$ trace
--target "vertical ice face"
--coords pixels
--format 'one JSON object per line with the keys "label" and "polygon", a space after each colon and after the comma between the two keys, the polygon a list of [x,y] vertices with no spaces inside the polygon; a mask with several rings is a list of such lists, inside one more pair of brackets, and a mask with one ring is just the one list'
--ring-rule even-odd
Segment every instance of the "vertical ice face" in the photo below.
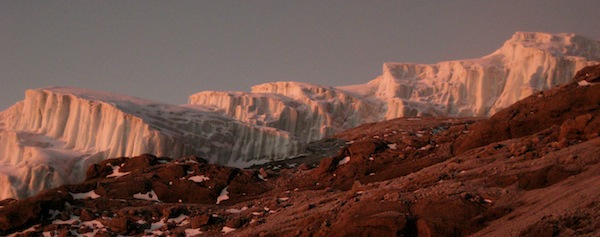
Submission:
{"label": "vertical ice face", "polygon": [[365,84],[342,86],[335,88],[296,82],[276,82],[263,84],[252,87],[251,93],[235,92],[201,92],[190,97],[189,104],[210,106],[228,116],[244,122],[275,128],[289,132],[303,142],[310,142],[339,131],[357,126],[364,123],[410,116],[489,116],[536,91],[545,90],[568,81],[580,69],[588,65],[600,63],[600,41],[571,34],[554,34],[530,32],[518,32],[501,47],[491,54],[479,59],[448,61],[435,64],[385,63],[382,70],[382,75]]}
{"label": "vertical ice face", "polygon": [[[446,116],[490,116],[502,109],[538,91],[546,90],[560,84],[566,83],[580,69],[586,66],[600,63],[600,42],[595,40],[572,34],[554,34],[531,32],[517,32],[510,40],[506,41],[502,47],[490,55],[477,59],[451,61],[434,64],[386,63],[381,76],[366,84],[374,89],[361,94],[366,97],[376,98],[386,103],[385,119],[409,116],[429,115]],[[361,87],[340,87],[352,91]]]}
{"label": "vertical ice face", "polygon": [[275,82],[254,86],[251,93],[235,92],[215,92],[211,91],[201,92],[190,96],[189,100],[190,104],[210,106],[228,116],[244,122],[275,128],[289,132],[303,142],[310,142],[369,121],[378,121],[377,114],[372,111],[378,107],[369,101],[362,99],[344,91],[333,88],[297,82]]}
{"label": "vertical ice face", "polygon": [[77,182],[82,180],[89,165],[110,157],[133,156],[149,153],[159,156],[178,157],[186,155],[197,155],[209,159],[211,162],[239,166],[263,160],[281,159],[297,153],[300,145],[289,133],[271,128],[242,123],[200,107],[184,107],[166,104],[125,96],[89,90],[70,88],[48,88],[26,91],[26,99],[0,114],[0,183],[0,199],[11,197],[21,198],[32,195],[45,188],[53,187],[69,182]]}

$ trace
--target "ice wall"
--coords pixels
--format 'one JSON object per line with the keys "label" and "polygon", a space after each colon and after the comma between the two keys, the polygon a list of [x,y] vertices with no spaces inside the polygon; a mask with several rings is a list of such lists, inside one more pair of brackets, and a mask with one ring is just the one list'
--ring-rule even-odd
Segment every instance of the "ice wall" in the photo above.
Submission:
{"label": "ice wall", "polygon": [[82,181],[88,166],[106,158],[126,156],[133,156],[149,153],[159,156],[178,157],[186,155],[198,155],[216,163],[239,166],[266,160],[281,159],[298,152],[300,145],[289,133],[272,128],[245,124],[201,107],[185,107],[165,104],[119,95],[82,89],[66,88],[48,88],[26,91],[26,99],[0,114],[0,195],[0,199],[11,197],[22,198],[36,193],[45,188],[53,187],[65,183]]}
{"label": "ice wall", "polygon": [[217,92],[211,91],[201,92],[190,96],[189,103],[194,104],[210,106],[235,119],[254,124],[271,127],[290,132],[301,141],[306,142],[314,141],[366,122],[379,121],[378,114],[373,112],[378,109],[379,105],[346,92],[335,88],[296,82],[274,82],[254,86],[251,93],[235,92]]}
{"label": "ice wall", "polygon": [[600,63],[600,45],[599,41],[572,34],[557,34],[526,32],[517,32],[499,49],[487,56],[476,59],[450,61],[433,64],[395,63],[384,63],[382,71],[382,75],[365,84],[335,87],[320,86],[296,82],[276,82],[263,84],[252,87],[251,93],[206,91],[190,96],[189,104],[210,106],[225,115],[238,120],[258,125],[272,127],[289,132],[303,142],[310,142],[328,135],[366,123],[408,116],[489,116],[536,91],[545,90],[568,81],[577,71],[585,66]]}
{"label": "ice wall", "polygon": [[[510,40],[506,41],[502,47],[490,55],[477,59],[451,61],[434,64],[390,63],[383,64],[383,75],[362,86],[340,87],[349,91],[354,91],[366,97],[376,98],[386,102],[385,119],[409,116],[431,115],[438,116],[491,116],[496,112],[538,91],[546,90],[570,80],[578,70],[586,66],[600,63],[600,41],[571,34],[556,34],[525,32],[517,32]],[[370,91],[356,91],[359,87],[371,87]]]}

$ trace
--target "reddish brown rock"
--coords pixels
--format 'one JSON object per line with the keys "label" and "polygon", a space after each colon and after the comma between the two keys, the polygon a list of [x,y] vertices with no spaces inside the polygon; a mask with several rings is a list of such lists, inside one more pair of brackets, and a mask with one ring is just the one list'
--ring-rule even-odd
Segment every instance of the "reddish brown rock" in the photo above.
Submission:
{"label": "reddish brown rock", "polygon": [[81,212],[80,219],[83,221],[90,221],[96,219],[97,216],[96,215],[94,212],[88,209],[83,209]]}
{"label": "reddish brown rock", "polygon": [[210,219],[210,216],[206,214],[200,214],[202,215],[197,215],[191,218],[191,227],[194,229],[196,229],[208,224]]}
{"label": "reddish brown rock", "polygon": [[109,225],[110,230],[116,233],[125,235],[126,234],[131,230],[131,220],[127,219],[123,217],[117,217],[110,220]]}
{"label": "reddish brown rock", "polygon": [[159,164],[158,159],[156,156],[148,154],[144,154],[139,156],[130,158],[125,161],[123,166],[120,169],[121,172],[129,172],[139,170],[143,170],[154,165]]}
{"label": "reddish brown rock", "polygon": [[237,228],[241,228],[248,220],[242,217],[235,217],[226,222],[225,226],[237,229]]}

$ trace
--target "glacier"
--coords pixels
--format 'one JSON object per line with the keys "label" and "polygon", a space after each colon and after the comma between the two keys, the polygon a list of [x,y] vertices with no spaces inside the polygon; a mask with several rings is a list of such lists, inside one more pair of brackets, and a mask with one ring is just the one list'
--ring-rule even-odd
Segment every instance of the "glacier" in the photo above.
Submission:
{"label": "glacier", "polygon": [[347,128],[355,127],[366,122],[380,121],[377,115],[378,105],[340,89],[297,82],[275,82],[252,86],[251,93],[237,92],[224,92],[206,91],[189,96],[189,104],[208,106],[234,119],[248,123],[275,128],[289,132],[305,143],[317,140]]}
{"label": "glacier", "polygon": [[189,104],[209,106],[225,115],[238,120],[263,126],[268,126],[287,131],[305,142],[310,142],[365,123],[387,120],[395,118],[420,116],[481,117],[490,116],[502,109],[538,91],[543,91],[568,81],[580,68],[600,63],[600,41],[568,33],[555,34],[535,32],[517,32],[496,51],[482,58],[441,62],[436,64],[383,63],[382,75],[364,84],[332,87],[295,82],[274,82],[253,86],[250,93],[240,92],[224,92],[210,91],[200,92],[189,97]]}
{"label": "glacier", "polygon": [[121,95],[84,89],[60,87],[54,87],[26,91],[25,99],[0,114],[0,199],[9,198],[21,198],[30,196],[44,189],[67,183],[79,182],[83,180],[87,167],[104,159],[115,157],[135,156],[147,153],[159,156],[176,157],[195,155],[205,158],[213,163],[241,167],[263,161],[278,159],[298,153],[302,145],[290,133],[273,128],[242,123],[201,106],[177,106]]}
{"label": "glacier", "polygon": [[173,105],[105,92],[65,87],[52,87],[26,91],[24,100],[0,113],[0,199],[28,197],[44,189],[83,180],[87,166],[107,158],[140,155],[145,153],[176,158],[195,154],[213,163],[241,167],[272,160],[282,159],[300,154],[305,144],[363,124],[396,118],[417,116],[482,117],[489,116],[523,98],[566,82],[580,69],[586,66],[600,63],[600,41],[568,33],[555,34],[534,32],[517,32],[497,50],[481,58],[441,62],[434,64],[396,63],[392,62],[384,63],[381,75],[363,84],[332,87],[299,82],[272,82],[253,86],[249,92],[231,91],[204,91],[191,95],[186,105]]}
{"label": "glacier", "polygon": [[382,112],[383,119],[413,116],[458,116],[462,117],[473,116],[479,117],[490,116],[502,109],[536,92],[545,90],[567,82],[583,67],[600,63],[600,41],[573,34],[556,34],[533,32],[517,32],[496,51],[479,59],[448,61],[435,64],[384,63],[382,75],[364,85],[344,86],[338,88],[382,101],[386,108]]}

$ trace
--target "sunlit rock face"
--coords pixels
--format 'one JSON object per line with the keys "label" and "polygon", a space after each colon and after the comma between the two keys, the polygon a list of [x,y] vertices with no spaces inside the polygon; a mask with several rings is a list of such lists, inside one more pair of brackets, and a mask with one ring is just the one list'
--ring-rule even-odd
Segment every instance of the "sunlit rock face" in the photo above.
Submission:
{"label": "sunlit rock face", "polygon": [[199,106],[176,106],[120,95],[83,89],[67,88],[47,88],[27,91],[25,99],[0,114],[0,199],[9,198],[20,198],[32,195],[44,189],[67,183],[83,181],[87,167],[106,158],[139,155],[146,153],[154,154],[158,156],[179,157],[186,155],[197,155],[216,163],[234,166],[243,166],[267,160],[281,159],[297,153],[301,145],[289,133],[271,128],[242,123]]}

